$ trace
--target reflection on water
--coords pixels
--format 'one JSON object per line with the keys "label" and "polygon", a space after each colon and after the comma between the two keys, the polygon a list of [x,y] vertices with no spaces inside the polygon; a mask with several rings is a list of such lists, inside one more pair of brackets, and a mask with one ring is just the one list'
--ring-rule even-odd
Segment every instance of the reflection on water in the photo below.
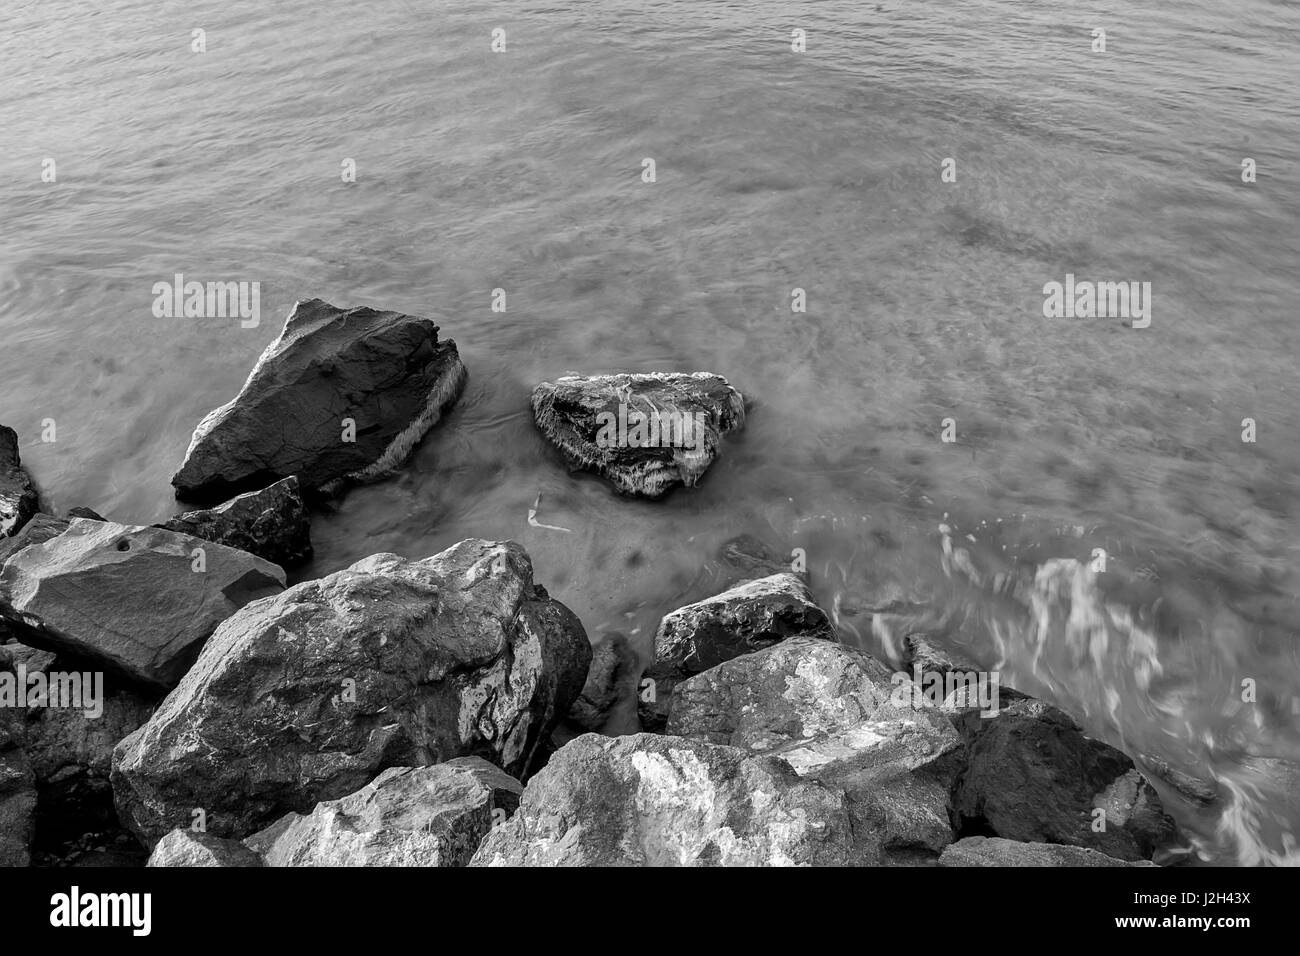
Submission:
{"label": "reflection on water", "polygon": [[[1150,770],[1199,856],[1246,863],[1294,862],[1296,731],[1297,406],[1295,296],[1300,190],[1290,152],[1300,136],[1294,81],[1300,7],[1263,1],[1077,4],[994,0],[714,4],[620,0],[503,12],[499,4],[420,1],[175,4],[15,0],[0,40],[0,124],[12,146],[0,155],[0,420],[19,429],[25,458],[54,509],[86,504],[122,521],[154,522],[174,510],[167,482],[201,416],[233,395],[297,297],[436,315],[472,372],[464,398],[395,481],[357,491],[315,523],[318,575],[379,550],[424,556],[469,535],[517,539],[532,552],[541,581],[580,615],[590,632],[624,631],[646,651],[660,615],[735,580],[716,549],[735,534],[751,533],[781,552],[805,548],[814,589],[847,637],[884,654],[909,626],[942,631],[1011,685],[1054,701]],[[698,487],[653,504],[619,499],[593,478],[568,475],[530,422],[529,390],[564,371],[716,370],[754,402],[747,425]],[[1113,320],[1044,320],[1041,287],[1066,276],[1153,283],[1152,327],[1137,332]],[[192,279],[261,282],[263,324],[153,318],[151,286],[180,272]],[[1213,786],[1219,799],[1208,808],[1178,789],[1179,773]],[[793,26],[808,30],[808,53],[788,51]],[[1090,53],[1093,27],[1108,29],[1108,54]],[[193,27],[207,30],[208,53],[188,52]],[[39,181],[42,158],[58,160],[57,184]],[[508,54],[490,53],[491,29],[508,32]],[[1259,182],[1240,182],[1242,157],[1257,160]],[[489,310],[494,288],[508,291],[508,312]],[[945,157],[957,158],[957,182],[940,182]],[[57,443],[38,442],[44,420],[57,421]],[[356,160],[357,182],[340,182],[342,159]],[[805,289],[807,313],[790,312],[793,289]],[[640,181],[645,157],[656,159],[657,183]],[[1258,422],[1258,442],[1240,441],[1246,417]],[[956,442],[939,441],[944,418],[955,421]]]}

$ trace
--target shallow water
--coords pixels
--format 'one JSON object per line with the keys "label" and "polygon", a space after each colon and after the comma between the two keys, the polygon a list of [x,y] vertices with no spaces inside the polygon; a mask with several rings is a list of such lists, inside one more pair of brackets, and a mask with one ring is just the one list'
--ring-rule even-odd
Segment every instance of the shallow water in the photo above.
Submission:
{"label": "shallow water", "polygon": [[[726,538],[750,532],[782,552],[805,548],[814,589],[850,639],[883,654],[909,625],[937,626],[1006,683],[1058,702],[1098,737],[1221,785],[1221,805],[1202,810],[1160,785],[1195,857],[1221,862],[1294,862],[1300,800],[1286,776],[1300,758],[1297,605],[1296,265],[1300,262],[1297,77],[1300,6],[1280,2],[1078,3],[1001,0],[526,4],[376,2],[9,2],[1,38],[0,420],[19,430],[24,458],[55,511],[86,504],[120,521],[153,522],[176,510],[167,482],[201,416],[234,394],[298,297],[436,315],[472,371],[466,394],[395,481],[358,490],[314,524],[318,575],[380,550],[422,557],[467,536],[517,539],[531,551],[539,580],[580,615],[591,635],[621,629],[647,650],[660,615],[736,579],[715,555]],[[698,487],[655,504],[620,499],[594,478],[568,475],[531,424],[530,388],[565,371],[709,369],[725,375],[754,402],[746,428]],[[1133,330],[1115,319],[1044,319],[1042,286],[1066,276],[1153,283],[1152,326]],[[262,321],[154,318],[152,285],[179,272],[192,279],[260,281]],[[42,158],[56,158],[57,183],[40,182]],[[1258,162],[1258,183],[1240,182],[1245,156]],[[791,313],[792,288],[807,290],[807,313]],[[790,52],[794,27],[808,31],[807,53]],[[1093,27],[1107,30],[1107,53],[1090,51]],[[1107,550],[1105,574],[1088,570],[1094,547]],[[957,182],[940,182],[943,158],[957,159]],[[344,157],[357,161],[357,183],[339,181]],[[507,30],[507,53],[489,51],[495,27]],[[207,53],[189,51],[193,28],[206,30]],[[1245,417],[1257,420],[1258,442],[1240,441]],[[657,182],[641,182],[643,158],[656,159]],[[955,419],[957,442],[940,441],[943,418]],[[490,311],[494,288],[508,293],[506,313]],[[1242,680],[1257,681],[1256,701],[1242,702]]]}

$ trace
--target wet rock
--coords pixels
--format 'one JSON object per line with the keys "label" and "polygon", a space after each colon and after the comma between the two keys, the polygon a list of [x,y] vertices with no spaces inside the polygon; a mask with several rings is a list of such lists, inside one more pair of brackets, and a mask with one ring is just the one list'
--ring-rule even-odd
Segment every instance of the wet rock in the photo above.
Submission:
{"label": "wet rock", "polygon": [[305,494],[333,494],[350,482],[376,481],[395,470],[459,395],[467,375],[453,341],[438,341],[438,328],[431,319],[368,308],[341,309],[316,299],[298,301],[280,336],[263,353],[238,396],[206,416],[196,429],[182,466],[172,479],[178,498],[214,502],[296,475]]}
{"label": "wet rock", "polygon": [[556,446],[572,468],[591,470],[609,480],[619,492],[656,499],[678,485],[694,486],[719,454],[721,436],[744,425],[745,411],[743,398],[722,376],[700,372],[567,376],[537,385],[531,397],[536,424],[549,441]]}
{"label": "wet rock", "polygon": [[0,424],[0,539],[16,534],[39,509],[38,495],[30,478],[21,465],[17,433],[11,428]]}
{"label": "wet rock", "polygon": [[783,760],[692,739],[643,734],[611,738],[588,733],[566,744],[528,784],[516,815],[486,837],[472,861],[473,866],[704,866],[849,865],[865,861],[854,844],[852,820],[843,793],[818,782],[799,778]]}
{"label": "wet rock", "polygon": [[23,643],[94,662],[144,686],[167,690],[177,683],[217,625],[247,603],[283,590],[285,579],[282,569],[244,552],[164,530],[74,518],[63,533],[10,554],[0,569],[0,618]]}
{"label": "wet rock", "polygon": [[793,637],[768,649],[733,659],[676,685],[666,732],[782,757],[800,774],[844,789],[852,802],[860,843],[874,833],[883,863],[892,854],[935,854],[954,838],[948,812],[948,798],[958,765],[961,740],[941,710],[919,704],[906,675],[895,676],[883,664],[852,648],[817,638]]}
{"label": "wet rock", "polygon": [[310,536],[310,520],[307,508],[300,494],[297,477],[289,477],[256,491],[246,492],[215,508],[186,512],[156,526],[248,552],[285,568],[296,566],[311,559],[313,552]]}
{"label": "wet rock", "polygon": [[902,666],[908,670],[919,669],[923,674],[932,672],[946,674],[952,671],[979,672],[979,665],[940,636],[924,632],[913,632],[905,636],[903,641],[904,651]]}
{"label": "wet rock", "polygon": [[718,552],[718,559],[750,579],[785,572],[791,572],[791,562],[754,535],[742,534],[723,543]]}
{"label": "wet rock", "polygon": [[624,635],[612,632],[594,646],[592,661],[582,692],[570,708],[567,719],[585,731],[598,732],[608,723],[619,703],[635,693],[642,666],[635,652]]}
{"label": "wet rock", "polygon": [[22,731],[17,715],[0,709],[0,867],[24,867],[29,865],[31,858],[31,846],[34,834],[37,796],[34,775],[22,746]]}
{"label": "wet rock", "polygon": [[85,507],[73,507],[67,514],[68,519],[81,518],[98,521],[106,521],[107,519],[92,509]]}
{"label": "wet rock", "polygon": [[1092,849],[1057,844],[1020,842],[1001,838],[989,838],[976,836],[963,839],[947,847],[940,856],[939,865],[945,867],[1112,867],[1156,866],[1148,861],[1135,862],[1116,859]]}
{"label": "wet rock", "polygon": [[20,531],[11,537],[0,537],[0,565],[16,553],[32,545],[41,543],[59,535],[68,529],[69,521],[41,513],[32,516]]}
{"label": "wet rock", "polygon": [[485,836],[517,809],[523,788],[514,778],[480,758],[470,757],[422,768],[390,768],[361,790],[340,799],[319,803],[309,815],[293,815],[275,826],[272,838],[262,835],[248,842],[263,845],[266,866],[389,866],[456,867],[466,865]]}
{"label": "wet rock", "polygon": [[756,651],[796,635],[833,639],[834,631],[825,613],[815,603],[805,583],[793,573],[784,572],[738,585],[722,593],[678,609],[663,617],[655,637],[655,660],[645,673],[653,682],[653,700],[642,700],[641,717],[644,729],[656,731],[665,726],[673,688],[678,682],[738,656]]}
{"label": "wet rock", "polygon": [[26,728],[26,747],[39,793],[39,819],[42,847],[65,846],[90,831],[114,831],[119,829],[110,780],[112,756],[116,744],[147,721],[155,706],[153,701],[127,691],[105,692],[97,708],[41,707],[28,710]]}
{"label": "wet rock", "polygon": [[1143,754],[1140,759],[1151,775],[1162,781],[1192,803],[1205,807],[1217,803],[1219,799],[1218,787],[1214,782],[1180,771],[1158,756]]}
{"label": "wet rock", "polygon": [[120,744],[114,758],[113,783],[120,818],[148,843],[189,822],[192,808],[205,808],[208,833],[243,837],[283,816],[355,792],[387,767],[429,765],[463,755],[483,756],[518,778],[526,775],[540,742],[548,736],[580,692],[592,655],[578,618],[533,582],[531,561],[519,544],[467,540],[433,557],[413,562],[391,554],[374,555],[328,577],[305,582],[238,612],[220,626],[189,673],[144,727]]}
{"label": "wet rock", "polygon": [[237,840],[226,839],[184,829],[177,829],[170,832],[158,842],[147,862],[148,867],[260,867],[262,862],[260,857]]}
{"label": "wet rock", "polygon": [[1087,737],[1068,715],[1047,703],[1032,699],[1004,700],[1002,709],[995,717],[982,717],[974,708],[962,711],[953,719],[966,744],[966,762],[952,794],[960,832],[995,835],[1022,842],[1057,843],[1092,848],[1121,860],[1149,859],[1157,848],[1174,839],[1174,823],[1164,812],[1158,795],[1126,755],[1105,743]]}

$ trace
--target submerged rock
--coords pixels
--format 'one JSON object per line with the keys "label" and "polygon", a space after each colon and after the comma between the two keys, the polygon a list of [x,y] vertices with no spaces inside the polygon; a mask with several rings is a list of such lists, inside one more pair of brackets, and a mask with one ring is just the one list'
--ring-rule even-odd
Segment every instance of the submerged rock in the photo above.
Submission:
{"label": "submerged rock", "polygon": [[466,540],[433,557],[411,562],[392,554],[376,554],[325,578],[305,582],[238,612],[220,626],[189,673],[143,728],[119,744],[112,779],[120,818],[149,843],[189,821],[193,808],[205,808],[208,831],[220,836],[244,836],[292,811],[302,812],[360,789],[385,768],[425,766],[468,754],[485,757],[518,778],[527,775],[536,751],[580,693],[592,653],[578,618],[533,582],[531,561],[519,544]]}
{"label": "submerged rock", "polygon": [[676,685],[666,732],[782,757],[799,775],[844,788],[852,804],[860,845],[874,839],[881,862],[895,862],[890,857],[937,853],[954,838],[948,812],[948,798],[958,765],[961,740],[941,710],[916,704],[907,675],[893,675],[883,664],[856,650],[831,641],[796,636],[763,651],[735,658]]}
{"label": "submerged rock", "polygon": [[953,719],[966,744],[966,762],[952,794],[960,830],[989,833],[1016,841],[1054,843],[1093,848],[1121,860],[1150,859],[1156,849],[1174,838],[1174,822],[1165,814],[1159,797],[1128,756],[1105,743],[1088,737],[1068,715],[1043,701],[1022,697],[1005,704],[996,717],[982,717],[974,708],[962,711]]}
{"label": "submerged rock", "polygon": [[16,534],[39,509],[38,495],[26,471],[22,468],[18,445],[17,433],[8,426],[0,425],[0,539]]}
{"label": "submerged rock", "polygon": [[569,710],[567,719],[586,731],[599,732],[614,715],[616,707],[629,695],[635,694],[641,668],[639,659],[625,636],[617,633],[611,633],[594,646],[592,661],[582,692]]}
{"label": "submerged rock", "polygon": [[848,865],[865,862],[854,844],[852,819],[842,792],[814,781],[799,778],[783,760],[691,739],[642,734],[611,738],[587,733],[563,746],[528,784],[516,815],[488,835],[473,858],[472,866],[717,866]]}
{"label": "submerged rock", "polygon": [[660,730],[667,718],[673,689],[678,682],[740,655],[758,651],[795,635],[831,639],[835,636],[827,614],[817,606],[804,582],[793,573],[784,572],[740,584],[722,593],[678,609],[663,618],[655,636],[655,659],[645,673],[653,682],[653,700],[642,700],[641,718],[646,730]]}
{"label": "submerged rock", "polygon": [[694,486],[718,455],[721,436],[744,425],[744,398],[719,375],[699,372],[567,376],[537,385],[532,394],[533,413],[540,431],[558,448],[572,468],[592,470],[606,478],[623,494],[656,498],[678,485]]}
{"label": "submerged rock", "polygon": [[938,864],[943,867],[1113,867],[1156,866],[1148,861],[1132,862],[1113,858],[1095,850],[1057,844],[1021,842],[1002,838],[989,838],[976,836],[963,839],[952,844],[944,850]]}
{"label": "submerged rock", "polygon": [[147,867],[260,867],[262,862],[260,857],[238,840],[217,837],[210,834],[182,829],[177,829],[170,832],[158,842],[147,862]]}
{"label": "submerged rock", "polygon": [[183,464],[171,480],[180,499],[216,501],[296,475],[305,493],[334,494],[347,483],[379,479],[395,470],[459,395],[467,376],[454,342],[438,340],[438,328],[431,319],[368,308],[340,309],[318,299],[298,301],[280,336],[265,349],[238,396],[205,417],[194,433]]}
{"label": "submerged rock", "polygon": [[177,683],[217,625],[247,603],[283,590],[285,579],[281,568],[244,552],[170,531],[75,518],[61,533],[11,552],[0,567],[0,618],[21,642],[94,662],[140,684],[167,691]]}
{"label": "submerged rock", "polygon": [[292,815],[246,841],[251,846],[261,846],[266,866],[393,866],[454,867],[466,865],[486,835],[516,810],[523,789],[519,782],[479,757],[468,757],[422,768],[390,768],[361,790],[337,800],[319,803],[308,815]]}
{"label": "submerged rock", "polygon": [[215,508],[186,512],[156,526],[245,551],[286,568],[309,561],[313,552],[310,537],[310,520],[296,477],[289,477],[256,491],[246,492]]}

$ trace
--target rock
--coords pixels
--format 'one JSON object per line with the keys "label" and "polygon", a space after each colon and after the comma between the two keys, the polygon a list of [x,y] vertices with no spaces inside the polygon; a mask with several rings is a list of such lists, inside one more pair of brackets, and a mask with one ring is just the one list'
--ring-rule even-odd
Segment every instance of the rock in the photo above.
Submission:
{"label": "rock", "polygon": [[914,632],[906,635],[903,640],[904,652],[903,668],[910,670],[918,669],[923,673],[935,672],[945,674],[951,671],[979,672],[979,665],[959,651],[951,647],[935,635],[923,632]]}
{"label": "rock", "polygon": [[743,426],[745,417],[744,398],[719,375],[700,372],[567,376],[537,385],[532,394],[532,407],[538,427],[574,469],[587,469],[604,476],[620,493],[657,499],[677,485],[694,486],[718,455],[721,436]]}
{"label": "rock", "polygon": [[85,507],[73,507],[67,514],[68,519],[81,518],[98,521],[106,521],[107,519],[92,509]]}
{"label": "rock", "polygon": [[[1121,860],[1149,859],[1158,847],[1174,839],[1174,823],[1164,812],[1158,795],[1126,755],[1106,744],[1085,736],[1069,715],[1044,702],[1027,698],[1006,702],[997,717],[982,717],[973,709],[963,711],[953,719],[967,746],[966,763],[954,788],[953,805],[960,832],[990,833],[1016,841],[1054,843],[1093,848]],[[1104,809],[1104,831],[1093,831],[1094,809]]]}
{"label": "rock", "polygon": [[791,561],[784,558],[764,542],[751,534],[741,534],[723,543],[718,552],[718,559],[742,573],[748,578],[761,577],[783,572],[791,572]]}
{"label": "rock", "polygon": [[567,718],[587,732],[599,732],[611,718],[617,705],[629,695],[635,695],[642,664],[624,634],[612,633],[593,647],[592,661],[583,690],[570,708]]}
{"label": "rock", "polygon": [[262,862],[259,856],[240,842],[179,828],[170,832],[159,841],[147,862],[147,867],[260,867]]}
{"label": "rock", "polygon": [[33,515],[17,534],[11,537],[0,537],[0,565],[16,553],[32,545],[41,543],[59,535],[66,531],[69,525],[68,521],[44,514]]}
{"label": "rock", "polygon": [[1189,774],[1172,767],[1167,761],[1157,755],[1143,754],[1140,758],[1150,774],[1168,785],[1189,801],[1203,807],[1207,807],[1216,804],[1219,799],[1218,786],[1212,781]]}
{"label": "rock", "polygon": [[193,807],[206,809],[208,833],[243,837],[289,813],[357,791],[385,768],[423,766],[466,755],[484,756],[518,778],[526,775],[538,744],[549,735],[579,693],[591,659],[591,647],[577,617],[533,583],[531,561],[519,544],[467,540],[433,557],[411,562],[392,554],[376,554],[325,578],[305,582],[238,612],[220,626],[189,673],[144,727],[118,745],[112,777],[120,818],[150,844],[176,826],[188,826]]}
{"label": "rock", "polygon": [[430,767],[389,769],[356,793],[317,805],[309,815],[294,815],[274,826],[274,836],[259,835],[249,843],[265,845],[264,858],[267,866],[391,866],[456,867],[466,865],[494,824],[502,824],[517,807],[523,788],[516,780],[479,757],[457,759]]}
{"label": "rock", "polygon": [[871,861],[854,846],[851,816],[843,793],[818,782],[799,778],[784,760],[692,739],[640,734],[611,738],[589,733],[571,741],[528,783],[516,815],[488,835],[471,861],[471,866],[703,866],[850,865]]}
{"label": "rock", "polygon": [[781,757],[799,774],[845,789],[853,805],[860,842],[869,831],[877,834],[881,856],[935,854],[954,839],[948,813],[948,797],[958,766],[961,740],[939,708],[919,705],[905,674],[895,677],[883,664],[852,648],[819,638],[795,637],[758,652],[732,659],[676,685],[666,732]]}
{"label": "rock", "polygon": [[[281,568],[241,551],[164,530],[74,518],[63,533],[10,554],[0,569],[0,617],[23,643],[95,662],[141,685],[166,690],[176,685],[217,625],[247,603],[283,590],[285,579]],[[195,549],[202,549],[203,570],[197,570]]]}
{"label": "rock", "polygon": [[39,511],[39,499],[33,483],[21,464],[17,433],[8,426],[0,425],[0,539],[16,534],[31,517]]}
{"label": "rock", "polygon": [[21,728],[17,716],[0,709],[0,867],[27,867],[31,859],[30,851],[35,829],[35,815],[37,798],[34,775],[22,746]]}
{"label": "rock", "polygon": [[1148,861],[1133,862],[1112,858],[1095,850],[1057,844],[1022,842],[1000,838],[989,838],[976,836],[963,839],[948,846],[940,856],[939,865],[943,867],[1111,867],[1156,866]]}
{"label": "rock", "polygon": [[242,494],[215,508],[187,512],[155,526],[245,551],[285,568],[299,565],[311,559],[313,552],[310,536],[310,520],[306,506],[300,494],[297,477],[288,477],[260,490]]}
{"label": "rock", "polygon": [[[197,427],[183,463],[171,480],[179,498],[213,502],[296,475],[305,494],[334,494],[349,482],[376,480],[394,471],[460,394],[467,376],[453,341],[438,341],[438,328],[431,319],[367,308],[339,309],[318,299],[298,301],[280,336],[266,348],[237,397],[208,414]],[[355,434],[345,434],[352,421]]]}
{"label": "rock", "polygon": [[27,674],[44,673],[50,669],[57,658],[57,654],[37,648],[32,648],[17,642],[0,647],[0,671],[16,670],[20,665]]}
{"label": "rock", "polygon": [[654,681],[654,701],[643,701],[641,716],[646,730],[660,730],[666,721],[673,687],[682,680],[738,656],[760,650],[792,636],[803,635],[833,640],[834,632],[826,613],[816,605],[805,583],[793,573],[785,572],[743,583],[710,598],[677,609],[662,619],[655,638],[655,659],[645,674]]}
{"label": "rock", "polygon": [[48,847],[66,844],[88,832],[117,830],[119,826],[110,781],[112,756],[116,744],[147,721],[155,706],[151,700],[121,690],[102,695],[98,715],[88,716],[85,710],[51,706],[28,710],[26,729],[26,750],[32,766],[39,795],[39,818],[42,845]]}

